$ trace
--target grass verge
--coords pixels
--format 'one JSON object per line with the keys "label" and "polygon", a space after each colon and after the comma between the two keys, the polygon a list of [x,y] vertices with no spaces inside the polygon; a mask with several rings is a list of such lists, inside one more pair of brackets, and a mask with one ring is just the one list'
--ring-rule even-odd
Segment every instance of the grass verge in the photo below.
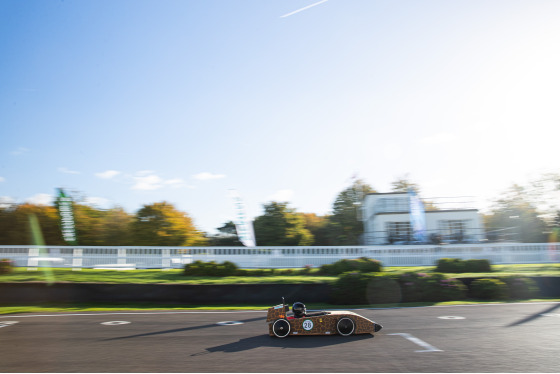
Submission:
{"label": "grass verge", "polygon": [[[85,269],[78,271],[66,268],[53,268],[52,272],[55,282],[94,283],[125,283],[148,284],[166,284],[170,283],[181,284],[294,284],[317,283],[329,283],[334,281],[338,278],[334,276],[324,276],[316,274],[318,269],[313,269],[309,275],[290,275],[286,274],[280,275],[249,276],[212,277],[204,276],[188,277],[183,275],[182,269],[176,269],[164,271],[158,269],[142,270],[111,270]],[[521,276],[560,276],[560,264],[517,264],[513,265],[492,265],[492,272],[486,273],[459,273],[447,274],[448,276],[458,278],[476,277]],[[36,271],[28,271],[25,267],[14,268],[14,272],[0,276],[0,282],[42,282],[46,280],[44,271],[40,269]],[[396,275],[406,272],[429,273],[434,272],[435,266],[420,266],[418,267],[385,267],[383,273],[390,275]]]}

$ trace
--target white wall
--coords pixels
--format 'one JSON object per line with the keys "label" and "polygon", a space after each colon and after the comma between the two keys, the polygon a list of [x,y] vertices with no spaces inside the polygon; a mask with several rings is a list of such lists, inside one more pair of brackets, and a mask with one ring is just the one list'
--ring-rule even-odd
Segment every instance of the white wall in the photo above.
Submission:
{"label": "white wall", "polygon": [[[403,209],[408,201],[408,193],[388,193],[386,194],[372,194],[366,195],[364,202],[364,237],[366,245],[370,245],[387,244],[387,238],[386,227],[387,222],[410,222],[410,215],[406,209]],[[467,226],[464,234],[466,238],[482,240],[483,227],[479,213],[476,209],[468,209],[464,210],[448,210],[426,211],[426,229],[429,234],[440,229],[440,221],[458,220],[467,221]],[[385,213],[379,214],[383,205],[379,203],[381,199],[399,199],[402,203],[398,208],[402,211],[398,213]]]}

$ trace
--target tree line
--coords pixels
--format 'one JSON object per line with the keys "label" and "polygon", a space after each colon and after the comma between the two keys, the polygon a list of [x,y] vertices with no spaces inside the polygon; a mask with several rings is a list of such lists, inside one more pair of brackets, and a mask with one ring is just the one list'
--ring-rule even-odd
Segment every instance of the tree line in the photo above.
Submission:
{"label": "tree line", "polygon": [[[76,201],[73,205],[77,245],[89,246],[240,246],[234,223],[230,221],[217,228],[218,234],[209,234],[198,229],[189,215],[180,211],[167,201],[145,205],[134,214],[129,214],[123,208],[99,209]],[[325,246],[360,245],[363,232],[360,206],[366,194],[378,192],[363,180],[355,180],[350,186],[339,193],[333,203],[331,213],[326,215],[299,212],[287,203],[273,201],[263,205],[263,214],[255,218],[253,225],[258,246]],[[526,186],[514,185],[496,199],[491,211],[483,216],[484,227],[488,231],[515,226],[517,240],[523,242],[544,242],[548,240],[559,241],[560,237],[553,237],[560,232],[560,210],[554,197],[560,190],[560,174],[546,174]],[[22,245],[33,244],[29,220],[29,215],[35,215],[39,221],[45,245],[65,245],[60,228],[60,221],[56,207],[25,203],[0,207],[0,245]],[[403,176],[392,183],[392,192],[404,192],[411,188],[420,194],[420,187]],[[438,208],[431,202],[424,201],[427,210]]]}

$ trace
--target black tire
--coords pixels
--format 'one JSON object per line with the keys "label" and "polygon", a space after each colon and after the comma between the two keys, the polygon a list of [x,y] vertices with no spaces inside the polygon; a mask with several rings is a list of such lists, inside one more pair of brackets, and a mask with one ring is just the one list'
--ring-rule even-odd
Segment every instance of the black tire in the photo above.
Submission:
{"label": "black tire", "polygon": [[347,317],[343,317],[338,320],[337,325],[337,331],[340,335],[344,336],[348,336],[353,334],[355,330],[355,325],[354,321],[350,318]]}
{"label": "black tire", "polygon": [[273,332],[276,337],[281,338],[288,336],[291,330],[291,327],[289,323],[286,319],[278,319],[273,323],[272,330]]}

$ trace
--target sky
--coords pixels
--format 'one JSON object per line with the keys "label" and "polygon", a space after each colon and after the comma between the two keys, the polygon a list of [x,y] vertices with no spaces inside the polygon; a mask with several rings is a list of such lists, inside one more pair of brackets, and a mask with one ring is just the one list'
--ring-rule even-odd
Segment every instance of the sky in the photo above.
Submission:
{"label": "sky", "polygon": [[481,211],[514,183],[521,184],[546,172],[560,173],[557,147],[560,131],[560,2],[553,0],[434,1],[428,0],[237,0],[111,0],[0,0],[0,200],[51,204],[58,187],[81,193],[89,204],[103,209],[119,205],[132,214],[145,205],[166,200],[190,215],[198,228],[209,233],[236,217],[229,189],[236,189],[244,201],[248,217],[261,216],[265,202],[282,201],[303,213],[329,214],[337,194],[350,186],[355,175],[380,192],[390,192],[392,182],[404,176],[420,186],[423,198],[471,196]]}

